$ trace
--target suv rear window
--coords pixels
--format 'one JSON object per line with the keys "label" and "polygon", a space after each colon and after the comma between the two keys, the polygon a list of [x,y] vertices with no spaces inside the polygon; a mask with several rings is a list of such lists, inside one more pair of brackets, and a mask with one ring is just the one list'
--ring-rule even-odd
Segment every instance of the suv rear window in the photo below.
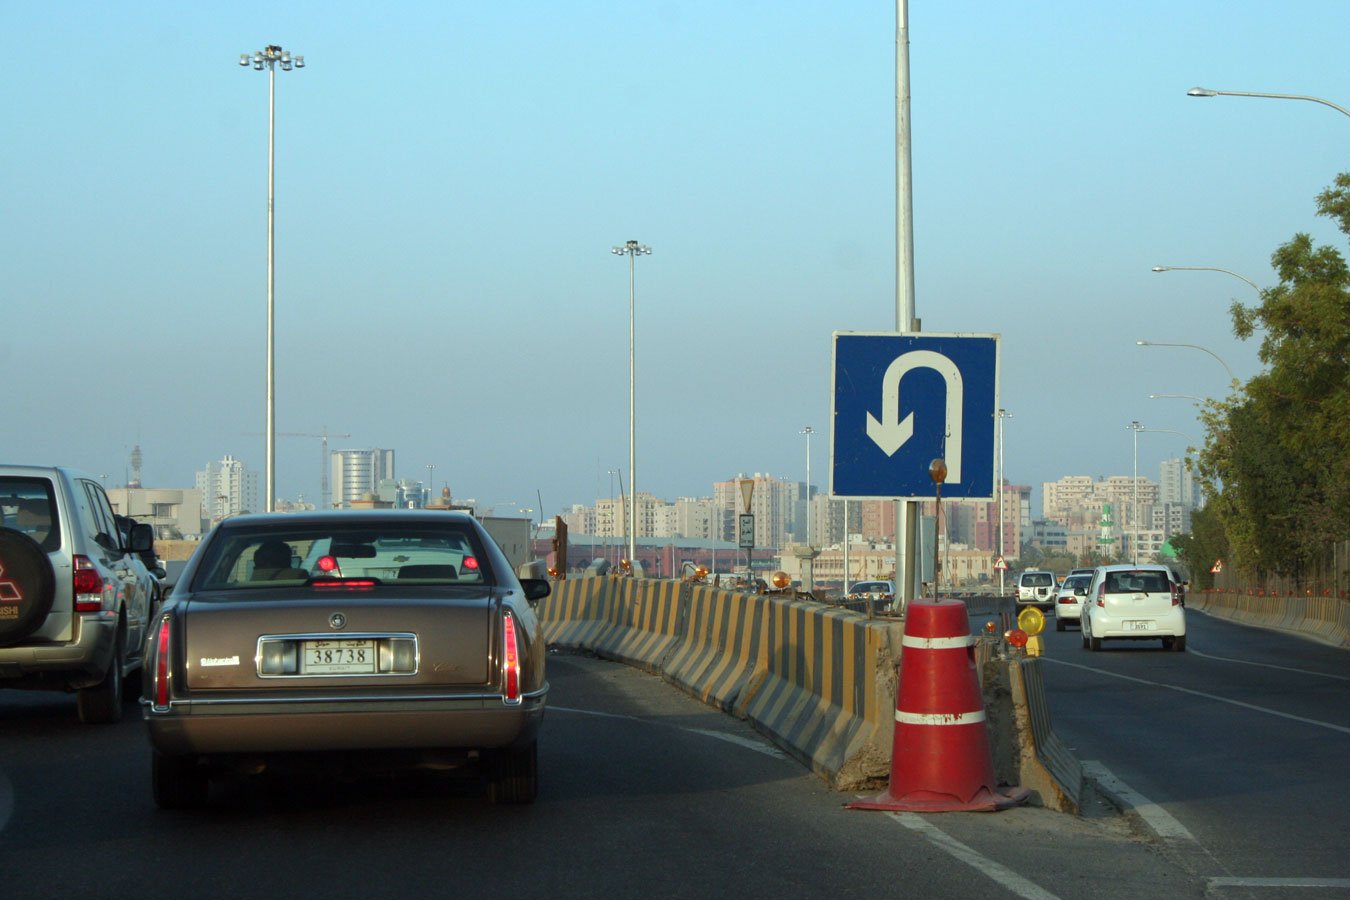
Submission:
{"label": "suv rear window", "polygon": [[60,548],[60,524],[51,481],[46,479],[0,477],[0,525],[24,533],[38,543],[43,550],[50,553]]}
{"label": "suv rear window", "polygon": [[375,579],[382,583],[429,585],[481,585],[493,583],[488,563],[473,529],[458,525],[434,527],[391,522],[373,526],[368,524],[318,526],[312,529],[267,527],[256,530],[230,529],[218,534],[209,544],[191,589],[210,591],[304,586],[310,578]]}
{"label": "suv rear window", "polygon": [[1125,571],[1108,573],[1105,582],[1105,593],[1166,593],[1171,591],[1170,580],[1165,572],[1145,570],[1141,571]]}
{"label": "suv rear window", "polygon": [[1021,578],[1020,585],[1031,587],[1047,587],[1052,585],[1053,579],[1050,573],[1024,573]]}

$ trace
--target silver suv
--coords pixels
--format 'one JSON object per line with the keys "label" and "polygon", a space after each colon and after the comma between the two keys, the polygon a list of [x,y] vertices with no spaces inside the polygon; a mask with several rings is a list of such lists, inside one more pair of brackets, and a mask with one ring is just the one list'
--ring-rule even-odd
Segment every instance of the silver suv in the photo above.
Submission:
{"label": "silver suv", "polygon": [[123,679],[140,668],[147,629],[156,596],[156,584],[139,555],[153,550],[153,531],[150,525],[131,525],[124,537],[103,487],[95,476],[60,467],[0,465],[0,688],[63,690],[76,692],[79,717],[84,722],[113,722],[122,717]]}

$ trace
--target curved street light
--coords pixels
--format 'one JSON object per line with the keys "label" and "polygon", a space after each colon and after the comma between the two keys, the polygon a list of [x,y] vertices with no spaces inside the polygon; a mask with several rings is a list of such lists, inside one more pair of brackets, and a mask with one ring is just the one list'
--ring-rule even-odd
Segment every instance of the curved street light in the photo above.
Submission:
{"label": "curved street light", "polygon": [[1133,536],[1131,541],[1132,559],[1133,564],[1138,565],[1139,507],[1138,478],[1138,434],[1142,431],[1147,430],[1139,421],[1134,420],[1125,427],[1133,432],[1133,507],[1132,516]]}
{"label": "curved street light", "polygon": [[278,64],[283,71],[305,67],[304,56],[292,56],[290,52],[277,45],[269,45],[263,50],[240,55],[239,64],[260,71],[267,68],[269,80],[268,182],[267,217],[267,274],[266,423],[265,512],[273,512],[275,503],[275,423],[274,360],[275,356],[274,323],[274,197],[275,71]]}
{"label": "curved street light", "polygon": [[1332,108],[1350,117],[1350,111],[1330,101],[1314,96],[1259,92],[1231,91],[1216,90],[1199,87],[1195,87],[1187,91],[1187,95],[1193,97],[1232,96],[1278,99],[1303,100],[1318,103]]}
{"label": "curved street light", "polygon": [[612,254],[628,257],[630,272],[630,324],[629,335],[630,401],[629,408],[630,418],[629,493],[632,502],[628,503],[628,559],[636,566],[636,515],[637,497],[635,463],[635,261],[638,256],[652,254],[652,248],[635,240],[628,240],[624,245],[612,247]]}
{"label": "curved street light", "polygon": [[1160,265],[1152,267],[1153,272],[1158,273],[1172,271],[1213,271],[1227,274],[1243,281],[1257,291],[1258,295],[1261,294],[1261,289],[1253,280],[1233,271],[1223,268],[1207,266],[1164,266]]}
{"label": "curved street light", "polygon": [[1157,342],[1145,340],[1136,340],[1137,346],[1184,347],[1198,350],[1208,354],[1221,364],[1225,369],[1229,376],[1230,382],[1236,382],[1237,380],[1231,368],[1224,360],[1211,350],[1202,346],[1193,344],[1183,343]]}
{"label": "curved street light", "polygon": [[1151,393],[1147,396],[1151,399],[1187,399],[1199,403],[1205,402],[1204,398],[1198,397],[1193,395],[1172,393]]}
{"label": "curved street light", "polygon": [[811,547],[811,507],[812,503],[811,490],[811,437],[815,430],[809,425],[803,428],[799,433],[806,436],[806,523],[805,530],[806,544]]}

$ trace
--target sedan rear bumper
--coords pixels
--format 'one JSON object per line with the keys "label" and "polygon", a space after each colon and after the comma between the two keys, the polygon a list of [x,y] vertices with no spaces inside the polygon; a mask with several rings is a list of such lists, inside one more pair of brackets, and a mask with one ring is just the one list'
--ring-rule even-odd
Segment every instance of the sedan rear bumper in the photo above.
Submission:
{"label": "sedan rear bumper", "polygon": [[1185,636],[1186,632],[1185,616],[1180,607],[1173,607],[1170,612],[1158,615],[1129,614],[1113,615],[1098,608],[1091,612],[1090,632],[1093,638],[1131,638],[1142,639]]}
{"label": "sedan rear bumper", "polygon": [[341,750],[436,749],[491,749],[522,745],[534,739],[542,722],[547,688],[510,707],[497,697],[355,700],[270,701],[263,699],[175,702],[166,713],[144,708],[151,744],[160,752],[174,756],[237,753],[270,753]]}

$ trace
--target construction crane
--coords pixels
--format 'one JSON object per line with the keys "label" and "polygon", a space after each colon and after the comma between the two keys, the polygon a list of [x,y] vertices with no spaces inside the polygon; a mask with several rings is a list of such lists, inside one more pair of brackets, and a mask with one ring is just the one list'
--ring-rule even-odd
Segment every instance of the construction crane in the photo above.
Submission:
{"label": "construction crane", "polygon": [[346,433],[330,433],[325,425],[320,433],[297,432],[276,432],[276,436],[317,438],[321,438],[321,495],[322,505],[318,508],[326,510],[330,508],[331,504],[329,473],[330,468],[328,442],[330,437],[347,439],[353,435]]}

